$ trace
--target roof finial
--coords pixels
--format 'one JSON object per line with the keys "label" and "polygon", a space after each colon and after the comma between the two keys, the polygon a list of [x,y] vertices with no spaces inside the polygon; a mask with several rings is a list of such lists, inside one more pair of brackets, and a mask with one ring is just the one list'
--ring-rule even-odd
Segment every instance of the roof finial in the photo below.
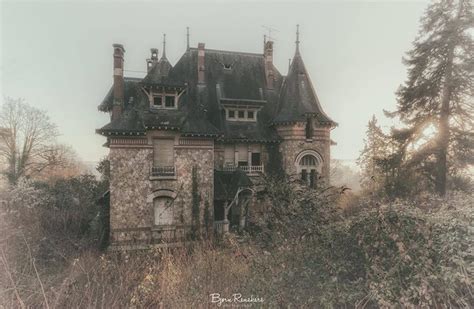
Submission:
{"label": "roof finial", "polygon": [[166,59],[166,35],[164,32],[163,37],[163,49],[162,58]]}
{"label": "roof finial", "polygon": [[187,31],[187,50],[189,50],[190,46],[190,40],[189,27],[186,27]]}
{"label": "roof finial", "polygon": [[299,24],[297,24],[296,27],[297,27],[296,34],[296,48],[298,52],[299,50],[299,42],[300,44],[299,37]]}

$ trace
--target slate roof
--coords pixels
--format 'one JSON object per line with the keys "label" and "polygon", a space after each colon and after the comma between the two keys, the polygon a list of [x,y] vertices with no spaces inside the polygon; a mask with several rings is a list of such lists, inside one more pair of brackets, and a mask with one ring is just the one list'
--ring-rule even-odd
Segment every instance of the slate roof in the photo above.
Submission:
{"label": "slate roof", "polygon": [[302,121],[305,121],[309,114],[316,117],[319,122],[323,124],[336,125],[336,123],[325,114],[322,108],[306,69],[298,47],[297,48],[290,66],[289,71],[283,83],[280,95],[277,115],[273,120],[273,124]]}
{"label": "slate roof", "polygon": [[[215,136],[220,140],[226,142],[279,142],[280,139],[271,125],[283,122],[304,121],[309,113],[318,119],[321,123],[334,124],[332,120],[323,112],[298,50],[292,62],[288,76],[284,78],[274,67],[274,89],[266,89],[264,54],[262,54],[205,49],[205,85],[198,85],[198,48],[189,48],[173,67],[164,56],[154,65],[143,79],[124,78],[124,109],[120,118],[97,130],[100,134],[145,134],[147,129],[177,130],[186,135],[198,135]],[[155,110],[150,108],[148,98],[141,89],[151,85],[170,86],[185,89],[179,100],[177,110]],[[224,106],[230,105],[245,106],[259,109],[256,122],[226,121]],[[99,106],[100,111],[108,112],[112,109],[113,97],[111,88]]]}

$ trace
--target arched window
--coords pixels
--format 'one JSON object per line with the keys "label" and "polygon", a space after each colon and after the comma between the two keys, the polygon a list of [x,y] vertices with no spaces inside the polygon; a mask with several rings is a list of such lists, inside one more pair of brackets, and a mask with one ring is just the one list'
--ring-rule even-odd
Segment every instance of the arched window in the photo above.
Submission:
{"label": "arched window", "polygon": [[317,184],[321,168],[320,163],[321,161],[319,157],[315,157],[317,155],[310,153],[304,155],[299,159],[298,163],[298,171],[301,177],[301,180],[309,186],[314,188]]}
{"label": "arched window", "polygon": [[317,161],[315,157],[312,155],[308,155],[310,154],[303,156],[300,162],[301,167],[302,166],[309,167],[315,166],[317,165]]}
{"label": "arched window", "polygon": [[173,199],[169,197],[159,196],[161,197],[157,197],[153,200],[154,218],[154,225],[171,225],[174,223],[173,204]]}

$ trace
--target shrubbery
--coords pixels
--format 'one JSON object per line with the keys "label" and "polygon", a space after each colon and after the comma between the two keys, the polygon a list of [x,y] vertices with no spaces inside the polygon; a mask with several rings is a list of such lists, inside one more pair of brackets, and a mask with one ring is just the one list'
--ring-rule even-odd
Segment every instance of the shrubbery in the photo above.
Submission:
{"label": "shrubbery", "polygon": [[[264,298],[264,307],[353,307],[406,307],[470,307],[474,305],[472,294],[473,243],[472,230],[474,196],[464,193],[451,192],[448,198],[420,197],[415,201],[399,200],[381,205],[364,196],[357,200],[357,207],[350,211],[337,207],[341,198],[348,194],[344,188],[308,189],[294,182],[266,180],[266,189],[251,217],[249,233],[229,236],[219,243],[200,242],[195,248],[121,253],[102,253],[95,250],[94,237],[89,237],[94,216],[95,192],[100,192],[100,183],[85,177],[50,186],[20,186],[8,192],[5,204],[9,209],[7,235],[1,244],[2,252],[1,261],[6,272],[1,281],[4,298],[0,304],[6,307],[18,306],[21,300],[27,306],[40,306],[48,302],[50,307],[168,307],[175,308],[209,306],[211,293],[219,293],[224,297],[232,297],[233,293]],[[48,250],[38,250],[38,244],[47,243]],[[68,212],[73,207],[81,210]]]}

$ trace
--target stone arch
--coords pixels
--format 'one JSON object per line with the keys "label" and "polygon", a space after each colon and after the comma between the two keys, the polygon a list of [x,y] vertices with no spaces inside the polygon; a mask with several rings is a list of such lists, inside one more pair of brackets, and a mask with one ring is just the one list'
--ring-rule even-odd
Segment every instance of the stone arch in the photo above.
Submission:
{"label": "stone arch", "polygon": [[162,197],[167,197],[173,199],[175,199],[177,196],[177,192],[176,194],[173,190],[167,189],[159,189],[154,191],[147,196],[147,203],[153,203],[153,201],[155,198]]}
{"label": "stone arch", "polygon": [[319,180],[322,172],[323,160],[321,155],[317,151],[313,150],[304,150],[298,154],[295,160],[296,169],[297,173],[301,179],[306,184],[311,187],[316,187]]}
{"label": "stone arch", "polygon": [[309,156],[313,157],[316,161],[316,165],[318,169],[318,173],[321,173],[322,169],[322,166],[324,162],[323,158],[318,151],[310,149],[306,150],[304,150],[299,153],[296,157],[294,162],[296,169],[297,173],[300,173],[301,169],[301,165],[300,165],[303,158]]}
{"label": "stone arch", "polygon": [[147,203],[152,204],[153,222],[153,226],[169,226],[174,224],[174,211],[173,202],[177,195],[173,190],[167,189],[157,189],[147,196]]}

